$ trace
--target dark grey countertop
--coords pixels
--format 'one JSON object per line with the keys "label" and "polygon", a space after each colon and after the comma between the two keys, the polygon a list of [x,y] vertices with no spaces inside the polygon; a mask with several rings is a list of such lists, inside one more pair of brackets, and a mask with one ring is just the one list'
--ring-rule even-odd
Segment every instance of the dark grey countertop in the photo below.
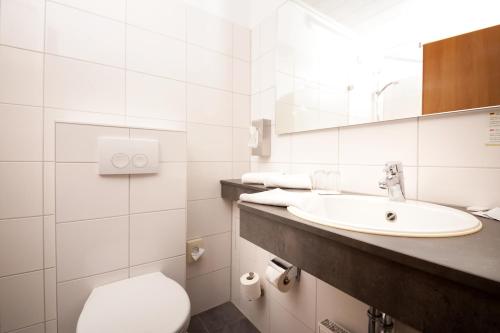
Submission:
{"label": "dark grey countertop", "polygon": [[[385,236],[348,231],[313,223],[295,216],[282,207],[269,206],[240,202],[239,207],[254,214],[266,217],[344,244],[426,272],[500,296],[500,222],[483,218],[479,218],[483,224],[483,229],[476,233],[464,236],[441,238],[420,238]],[[242,184],[240,180],[223,180],[220,184],[254,192],[266,190],[263,186]]]}

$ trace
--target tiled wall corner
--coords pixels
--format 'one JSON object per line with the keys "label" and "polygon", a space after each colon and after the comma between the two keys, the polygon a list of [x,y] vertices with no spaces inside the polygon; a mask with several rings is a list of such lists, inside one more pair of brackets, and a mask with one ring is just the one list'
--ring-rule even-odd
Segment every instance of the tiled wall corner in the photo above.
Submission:
{"label": "tiled wall corner", "polygon": [[[26,326],[25,333],[68,331],[74,324],[76,312],[93,286],[121,278],[160,270],[188,288],[199,310],[229,300],[229,284],[218,282],[213,295],[201,301],[201,286],[210,284],[221,276],[229,278],[230,256],[231,208],[220,198],[219,179],[239,176],[250,169],[245,135],[250,117],[250,30],[188,6],[184,1],[128,0],[84,1],[0,0],[0,230],[0,249],[0,280],[37,272],[45,277],[45,318],[40,318],[39,308],[15,322],[4,323],[0,317],[0,333]],[[160,175],[148,177],[133,176],[127,186],[127,177],[100,180],[95,178],[95,146],[80,144],[102,132],[121,135],[113,126],[151,128],[161,131],[131,129],[130,136],[158,138],[162,143],[162,169]],[[186,284],[184,237],[179,237],[176,246],[166,248],[159,239],[147,245],[134,238],[134,265],[129,268],[127,243],[115,242],[104,229],[107,224],[119,227],[116,236],[132,232],[128,224],[120,220],[129,215],[135,233],[148,236],[162,218],[173,222],[169,231],[193,237],[208,237],[207,244],[222,245],[209,248],[203,267],[190,269],[190,283]],[[89,267],[60,267],[56,263],[56,250],[67,247],[55,234],[69,234],[80,231],[68,227],[83,225],[92,229],[90,220],[96,222],[102,246],[114,244],[108,257],[96,259]],[[64,143],[56,147],[56,122],[75,122],[106,126],[80,127]],[[173,196],[168,191],[169,186],[178,186],[184,182],[190,186]],[[69,190],[69,186],[80,189],[79,196],[63,197],[59,193]],[[76,253],[68,253],[69,257],[58,256],[59,263],[70,263]],[[58,273],[59,301],[55,312],[56,269]],[[185,218],[191,221],[190,228],[180,222]],[[38,294],[32,293],[33,304],[38,304]],[[205,146],[205,142],[212,142],[212,153]],[[77,240],[85,248],[85,236]],[[162,130],[180,130],[188,133],[170,132]]]}

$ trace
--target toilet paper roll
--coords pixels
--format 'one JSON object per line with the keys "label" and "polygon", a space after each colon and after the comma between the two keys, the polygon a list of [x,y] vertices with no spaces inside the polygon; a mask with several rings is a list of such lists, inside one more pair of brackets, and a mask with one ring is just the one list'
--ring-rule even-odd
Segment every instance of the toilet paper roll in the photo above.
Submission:
{"label": "toilet paper roll", "polygon": [[253,272],[243,274],[240,278],[240,283],[241,297],[246,300],[251,301],[256,300],[261,297],[261,293],[260,278],[258,274]]}
{"label": "toilet paper roll", "polygon": [[289,278],[286,274],[286,270],[276,265],[271,262],[266,269],[266,279],[276,288],[283,293],[287,292],[292,288],[295,283],[295,277]]}

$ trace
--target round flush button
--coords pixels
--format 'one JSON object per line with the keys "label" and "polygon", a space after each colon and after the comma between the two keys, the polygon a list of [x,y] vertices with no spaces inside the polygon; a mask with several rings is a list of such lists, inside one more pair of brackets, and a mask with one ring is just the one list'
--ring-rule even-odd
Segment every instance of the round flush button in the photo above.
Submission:
{"label": "round flush button", "polygon": [[117,168],[121,169],[126,167],[127,166],[128,166],[130,160],[128,155],[123,153],[117,153],[112,156],[111,161],[112,165]]}
{"label": "round flush button", "polygon": [[138,168],[143,168],[147,165],[149,161],[147,156],[143,154],[137,154],[133,156],[133,165]]}

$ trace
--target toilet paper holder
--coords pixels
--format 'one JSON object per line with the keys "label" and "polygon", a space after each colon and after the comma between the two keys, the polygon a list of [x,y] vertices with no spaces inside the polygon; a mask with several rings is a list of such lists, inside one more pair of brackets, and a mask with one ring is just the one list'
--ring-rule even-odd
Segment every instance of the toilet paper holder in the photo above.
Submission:
{"label": "toilet paper holder", "polygon": [[280,258],[276,257],[269,262],[272,264],[285,270],[285,279],[284,281],[286,285],[291,279],[295,278],[295,279],[298,283],[300,280],[301,273],[301,269],[295,266]]}

